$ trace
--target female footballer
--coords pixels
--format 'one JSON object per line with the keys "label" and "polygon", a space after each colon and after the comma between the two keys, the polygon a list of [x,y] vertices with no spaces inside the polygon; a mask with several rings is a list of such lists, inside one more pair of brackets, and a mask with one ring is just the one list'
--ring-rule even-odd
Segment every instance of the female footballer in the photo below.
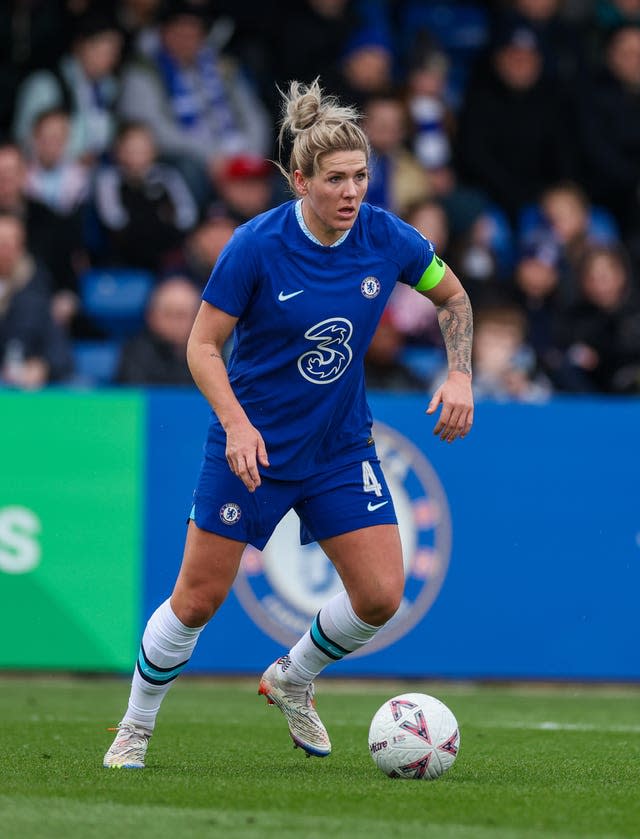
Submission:
{"label": "female footballer", "polygon": [[[251,220],[237,230],[211,273],[186,351],[193,378],[213,409],[188,527],[184,557],[172,595],[151,616],[144,632],[128,705],[114,741],[104,758],[104,766],[141,768],[162,699],[191,656],[200,632],[227,596],[247,542],[262,550],[279,521],[292,507],[300,517],[302,543],[318,541],[340,575],[345,590],[323,606],[306,633],[289,652],[268,667],[259,682],[259,692],[284,713],[293,742],[311,755],[326,756],[332,751],[329,736],[313,705],[313,680],[327,665],[364,646],[396,612],[403,594],[404,579],[400,537],[393,503],[376,451],[364,386],[363,358],[396,281],[406,283],[435,303],[448,357],[448,377],[432,398],[426,413],[442,408],[433,433],[449,443],[468,434],[474,417],[471,383],[472,312],[463,286],[422,235],[390,213],[364,203],[368,180],[369,145],[355,110],[324,94],[317,81],[307,86],[293,81],[284,99],[279,148],[289,133],[293,139],[288,169],[281,168],[297,198]],[[223,361],[222,347],[234,331],[234,346],[227,370]]]}

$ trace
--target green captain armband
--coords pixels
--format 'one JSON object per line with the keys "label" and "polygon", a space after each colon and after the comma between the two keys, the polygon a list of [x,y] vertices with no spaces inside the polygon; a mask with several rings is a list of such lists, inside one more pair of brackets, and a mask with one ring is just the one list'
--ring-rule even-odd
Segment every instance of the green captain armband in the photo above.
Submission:
{"label": "green captain armband", "polygon": [[445,273],[446,267],[445,263],[434,253],[433,259],[422,275],[418,283],[413,288],[418,291],[427,291],[437,286],[442,279]]}

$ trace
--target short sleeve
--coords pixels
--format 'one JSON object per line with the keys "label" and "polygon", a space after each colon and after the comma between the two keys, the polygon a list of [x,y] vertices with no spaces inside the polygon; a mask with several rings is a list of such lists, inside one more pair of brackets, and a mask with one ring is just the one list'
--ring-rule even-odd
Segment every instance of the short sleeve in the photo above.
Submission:
{"label": "short sleeve", "polygon": [[247,227],[237,229],[217,260],[202,294],[202,299],[232,316],[241,318],[254,293],[258,279],[254,251],[250,246],[251,232]]}
{"label": "short sleeve", "polygon": [[400,258],[401,266],[401,273],[398,280],[420,291],[426,291],[435,287],[443,278],[446,268],[445,263],[436,255],[433,243],[426,239],[418,230],[399,219],[394,219],[395,225],[394,237],[395,245],[394,249]]}

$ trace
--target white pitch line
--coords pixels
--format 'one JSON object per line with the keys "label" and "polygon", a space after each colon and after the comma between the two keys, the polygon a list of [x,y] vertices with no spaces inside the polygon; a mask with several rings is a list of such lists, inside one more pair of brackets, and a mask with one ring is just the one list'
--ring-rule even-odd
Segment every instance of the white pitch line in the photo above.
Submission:
{"label": "white pitch line", "polygon": [[531,722],[523,721],[505,721],[501,722],[473,723],[474,725],[485,728],[499,728],[546,731],[567,731],[613,733],[623,733],[640,734],[640,725],[602,725],[590,723],[562,723],[554,721]]}
{"label": "white pitch line", "polygon": [[[472,727],[490,729],[513,729],[520,730],[569,732],[573,731],[580,732],[610,733],[640,734],[640,725],[601,725],[593,723],[564,723],[553,721],[531,722],[525,721],[481,722],[476,721],[469,723]],[[355,721],[344,719],[332,719],[330,727],[353,727]],[[460,724],[463,730],[465,725],[464,721]]]}

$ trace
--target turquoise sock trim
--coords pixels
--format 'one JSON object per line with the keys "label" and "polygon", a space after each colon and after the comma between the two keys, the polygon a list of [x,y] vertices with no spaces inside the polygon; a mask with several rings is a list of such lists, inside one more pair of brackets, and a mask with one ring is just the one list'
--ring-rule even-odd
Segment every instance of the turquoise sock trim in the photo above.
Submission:
{"label": "turquoise sock trim", "polygon": [[189,659],[174,667],[165,669],[154,666],[147,658],[141,645],[137,664],[137,668],[141,676],[147,681],[153,684],[158,685],[166,684],[176,678],[184,669]]}
{"label": "turquoise sock trim", "polygon": [[319,616],[316,616],[310,628],[311,639],[317,648],[323,652],[329,657],[334,660],[341,660],[349,651],[341,647],[326,636],[322,629],[319,620]]}

